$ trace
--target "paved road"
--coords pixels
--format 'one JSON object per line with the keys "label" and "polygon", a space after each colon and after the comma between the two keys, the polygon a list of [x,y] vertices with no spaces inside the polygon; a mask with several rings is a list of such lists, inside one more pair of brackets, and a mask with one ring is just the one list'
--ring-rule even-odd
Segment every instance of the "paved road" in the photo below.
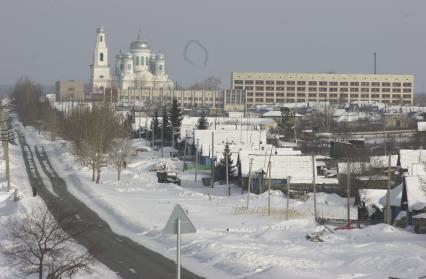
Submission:
{"label": "paved road", "polygon": [[[68,192],[66,183],[56,172],[50,163],[47,155],[43,147],[34,147],[34,152],[27,143],[22,133],[18,132],[17,134],[21,146],[26,167],[30,182],[32,187],[37,189],[37,194],[41,196],[48,206],[52,207],[58,204],[77,213],[76,218],[84,223],[90,229],[76,237],[77,241],[88,249],[95,247],[93,256],[118,274],[123,278],[176,278],[176,266],[174,262],[134,242],[128,238],[114,233],[106,222],[102,220],[99,216],[80,201]],[[43,181],[38,170],[35,166],[35,160],[39,161],[44,173],[48,176],[53,186],[54,194],[49,191]],[[182,268],[182,279],[202,278]],[[50,210],[56,219],[60,217],[60,213]]]}

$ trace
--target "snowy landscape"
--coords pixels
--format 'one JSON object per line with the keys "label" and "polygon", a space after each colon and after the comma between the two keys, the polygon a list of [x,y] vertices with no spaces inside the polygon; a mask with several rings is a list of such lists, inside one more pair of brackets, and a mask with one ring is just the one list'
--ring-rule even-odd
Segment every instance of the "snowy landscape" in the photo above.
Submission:
{"label": "snowy landscape", "polygon": [[426,279],[426,69],[424,63],[426,39],[424,35],[426,1],[344,1],[332,0],[264,1],[224,0],[148,1],[56,0],[18,1],[2,1],[0,11],[1,59],[0,78],[0,279],[407,279]]}
{"label": "snowy landscape", "polygon": [[[241,190],[233,185],[231,197],[226,196],[226,186],[215,184],[214,188],[203,186],[200,181],[194,182],[194,172],[181,172],[181,162],[167,157],[162,159],[158,151],[142,152],[132,158],[123,172],[121,180],[117,182],[115,169],[108,167],[104,170],[101,184],[92,183],[90,170],[82,166],[72,154],[69,143],[61,140],[53,142],[30,127],[24,128],[17,123],[18,129],[24,133],[30,145],[34,148],[44,147],[58,173],[66,180],[70,191],[107,221],[115,232],[126,236],[171,259],[175,258],[175,236],[165,235],[162,231],[173,208],[178,203],[183,206],[197,229],[197,233],[183,235],[182,242],[183,266],[207,278],[282,278],[283,274],[288,278],[385,278],[389,277],[416,278],[426,274],[425,242],[424,236],[383,224],[379,224],[362,229],[330,231],[314,222],[312,194],[304,201],[290,199],[291,217],[285,221],[286,196],[279,191],[272,191],[272,216],[266,216],[267,194],[251,195],[249,209],[245,209],[247,194],[241,196]],[[18,203],[13,202],[12,193],[6,193],[3,182],[1,208],[1,219],[4,223],[11,215],[21,214],[41,200],[32,197],[26,175],[22,170],[22,159],[19,146],[12,146],[12,185],[21,192],[23,197]],[[329,217],[344,218],[346,211],[346,200],[334,194],[318,193],[318,210]],[[182,186],[158,183],[154,172],[149,170],[161,160],[178,172],[182,179]],[[115,278],[114,274],[101,265],[96,264],[90,278]],[[323,231],[322,242],[312,242],[307,240],[306,235]],[[12,278],[4,263],[1,278]],[[2,244],[7,243],[7,231],[1,229]],[[144,140],[133,140],[134,146],[146,146]]]}

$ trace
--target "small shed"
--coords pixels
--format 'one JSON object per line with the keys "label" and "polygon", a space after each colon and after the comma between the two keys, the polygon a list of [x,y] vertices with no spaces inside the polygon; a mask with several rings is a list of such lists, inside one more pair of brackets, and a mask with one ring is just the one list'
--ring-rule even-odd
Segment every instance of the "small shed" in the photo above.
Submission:
{"label": "small shed", "polygon": [[415,215],[412,217],[413,221],[414,231],[417,233],[422,234],[426,234],[426,213],[422,213],[420,214]]}

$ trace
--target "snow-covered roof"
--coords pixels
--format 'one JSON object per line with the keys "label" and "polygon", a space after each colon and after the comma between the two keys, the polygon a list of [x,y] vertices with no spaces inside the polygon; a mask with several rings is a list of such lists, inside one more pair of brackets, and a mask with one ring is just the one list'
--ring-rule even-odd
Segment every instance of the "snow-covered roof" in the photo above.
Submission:
{"label": "snow-covered roof", "polygon": [[231,144],[236,143],[234,144],[248,145],[252,144],[253,145],[266,144],[266,131],[256,130],[258,131],[247,131],[241,130],[237,131],[233,130],[229,131],[225,130],[194,130],[194,140],[195,144],[199,139],[199,145],[206,144],[211,145],[212,139],[212,134],[214,131],[214,144],[224,144],[227,142]]}
{"label": "snow-covered roof", "polygon": [[[391,206],[400,206],[401,204],[401,200],[403,184],[402,183],[400,184],[391,190],[390,195],[390,200]],[[387,199],[386,195],[382,197],[379,202],[381,205],[386,206],[387,202]]]}
{"label": "snow-covered roof", "polygon": [[417,122],[417,127],[418,129],[416,130],[421,131],[426,131],[426,121],[421,121]]}
{"label": "snow-covered roof", "polygon": [[[370,163],[368,162],[351,162],[350,164],[350,168],[351,174],[361,174],[367,172],[371,167]],[[347,162],[338,162],[338,173],[345,174],[347,174]]]}
{"label": "snow-covered roof", "polygon": [[[370,163],[373,168],[387,168],[389,159],[388,156],[371,156],[370,159]],[[396,167],[398,159],[398,155],[391,155],[391,167]]]}
{"label": "snow-covered roof", "polygon": [[[210,130],[231,130],[235,132],[242,130],[257,130],[261,126],[267,127],[275,125],[275,121],[271,119],[251,117],[207,117],[207,122],[208,120]],[[181,128],[181,137],[192,137],[198,121],[199,117],[184,117],[182,121]]]}
{"label": "snow-covered roof", "polygon": [[[410,211],[415,210],[421,210],[426,207],[426,176],[405,176],[404,178],[406,187],[407,195],[408,207]],[[403,187],[402,183],[391,190],[391,206],[400,206],[401,202],[402,193]],[[379,200],[381,204],[385,206],[386,204],[386,196]]]}
{"label": "snow-covered roof", "polygon": [[377,208],[381,210],[383,209],[383,205],[380,202],[381,198],[385,196],[387,191],[388,190],[380,189],[359,189],[358,192],[359,192],[360,200],[365,203],[365,205],[368,211],[370,216],[375,212],[375,208]]}
{"label": "snow-covered roof", "polygon": [[413,175],[413,165],[418,164],[426,164],[426,151],[421,149],[416,150],[406,149],[401,149],[400,152],[400,162],[401,166],[403,169],[407,169],[409,175]]}
{"label": "snow-covered roof", "polygon": [[[294,155],[271,155],[271,156],[263,154],[260,155],[256,154],[253,155],[249,154],[248,158],[240,157],[241,163],[241,171],[243,177],[247,177],[249,172],[250,158],[253,158],[252,170],[252,174],[262,171],[267,172],[269,159],[271,160],[271,179],[285,179],[290,175],[292,183],[312,183],[313,178],[312,167],[312,156]],[[323,184],[327,183],[334,184],[338,183],[337,179],[333,178],[328,178],[316,176],[316,180],[317,184]]]}
{"label": "snow-covered roof", "polygon": [[426,213],[423,213],[415,215],[411,218],[420,219],[426,219]]}
{"label": "snow-covered roof", "polygon": [[406,176],[405,179],[406,186],[407,192],[408,208],[411,210],[422,210],[425,206],[426,208],[426,176]]}

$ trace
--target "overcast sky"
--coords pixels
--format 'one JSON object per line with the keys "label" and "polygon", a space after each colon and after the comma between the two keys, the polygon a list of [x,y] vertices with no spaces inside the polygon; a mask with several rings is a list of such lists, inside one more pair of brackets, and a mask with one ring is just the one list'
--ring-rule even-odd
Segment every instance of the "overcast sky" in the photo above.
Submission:
{"label": "overcast sky", "polygon": [[[103,24],[107,34],[106,41],[110,51],[110,64],[114,64],[114,57],[121,49],[128,52],[130,41],[136,38],[139,29],[154,49],[165,53],[168,73],[172,79],[182,84],[189,84],[210,75],[221,77],[225,86],[229,85],[231,71],[286,72],[310,72],[369,73],[373,72],[373,53],[377,51],[378,73],[415,74],[415,91],[426,91],[426,1],[358,0],[354,1],[336,0],[253,1],[247,0],[172,0],[168,1],[118,0],[0,0],[0,84],[14,83],[19,76],[25,75],[40,83],[51,84],[60,79],[74,79],[88,82],[97,27]],[[204,66],[204,50],[194,43],[189,45],[187,56],[195,65],[187,62],[183,54],[186,45],[194,39],[208,50],[208,61]]]}

